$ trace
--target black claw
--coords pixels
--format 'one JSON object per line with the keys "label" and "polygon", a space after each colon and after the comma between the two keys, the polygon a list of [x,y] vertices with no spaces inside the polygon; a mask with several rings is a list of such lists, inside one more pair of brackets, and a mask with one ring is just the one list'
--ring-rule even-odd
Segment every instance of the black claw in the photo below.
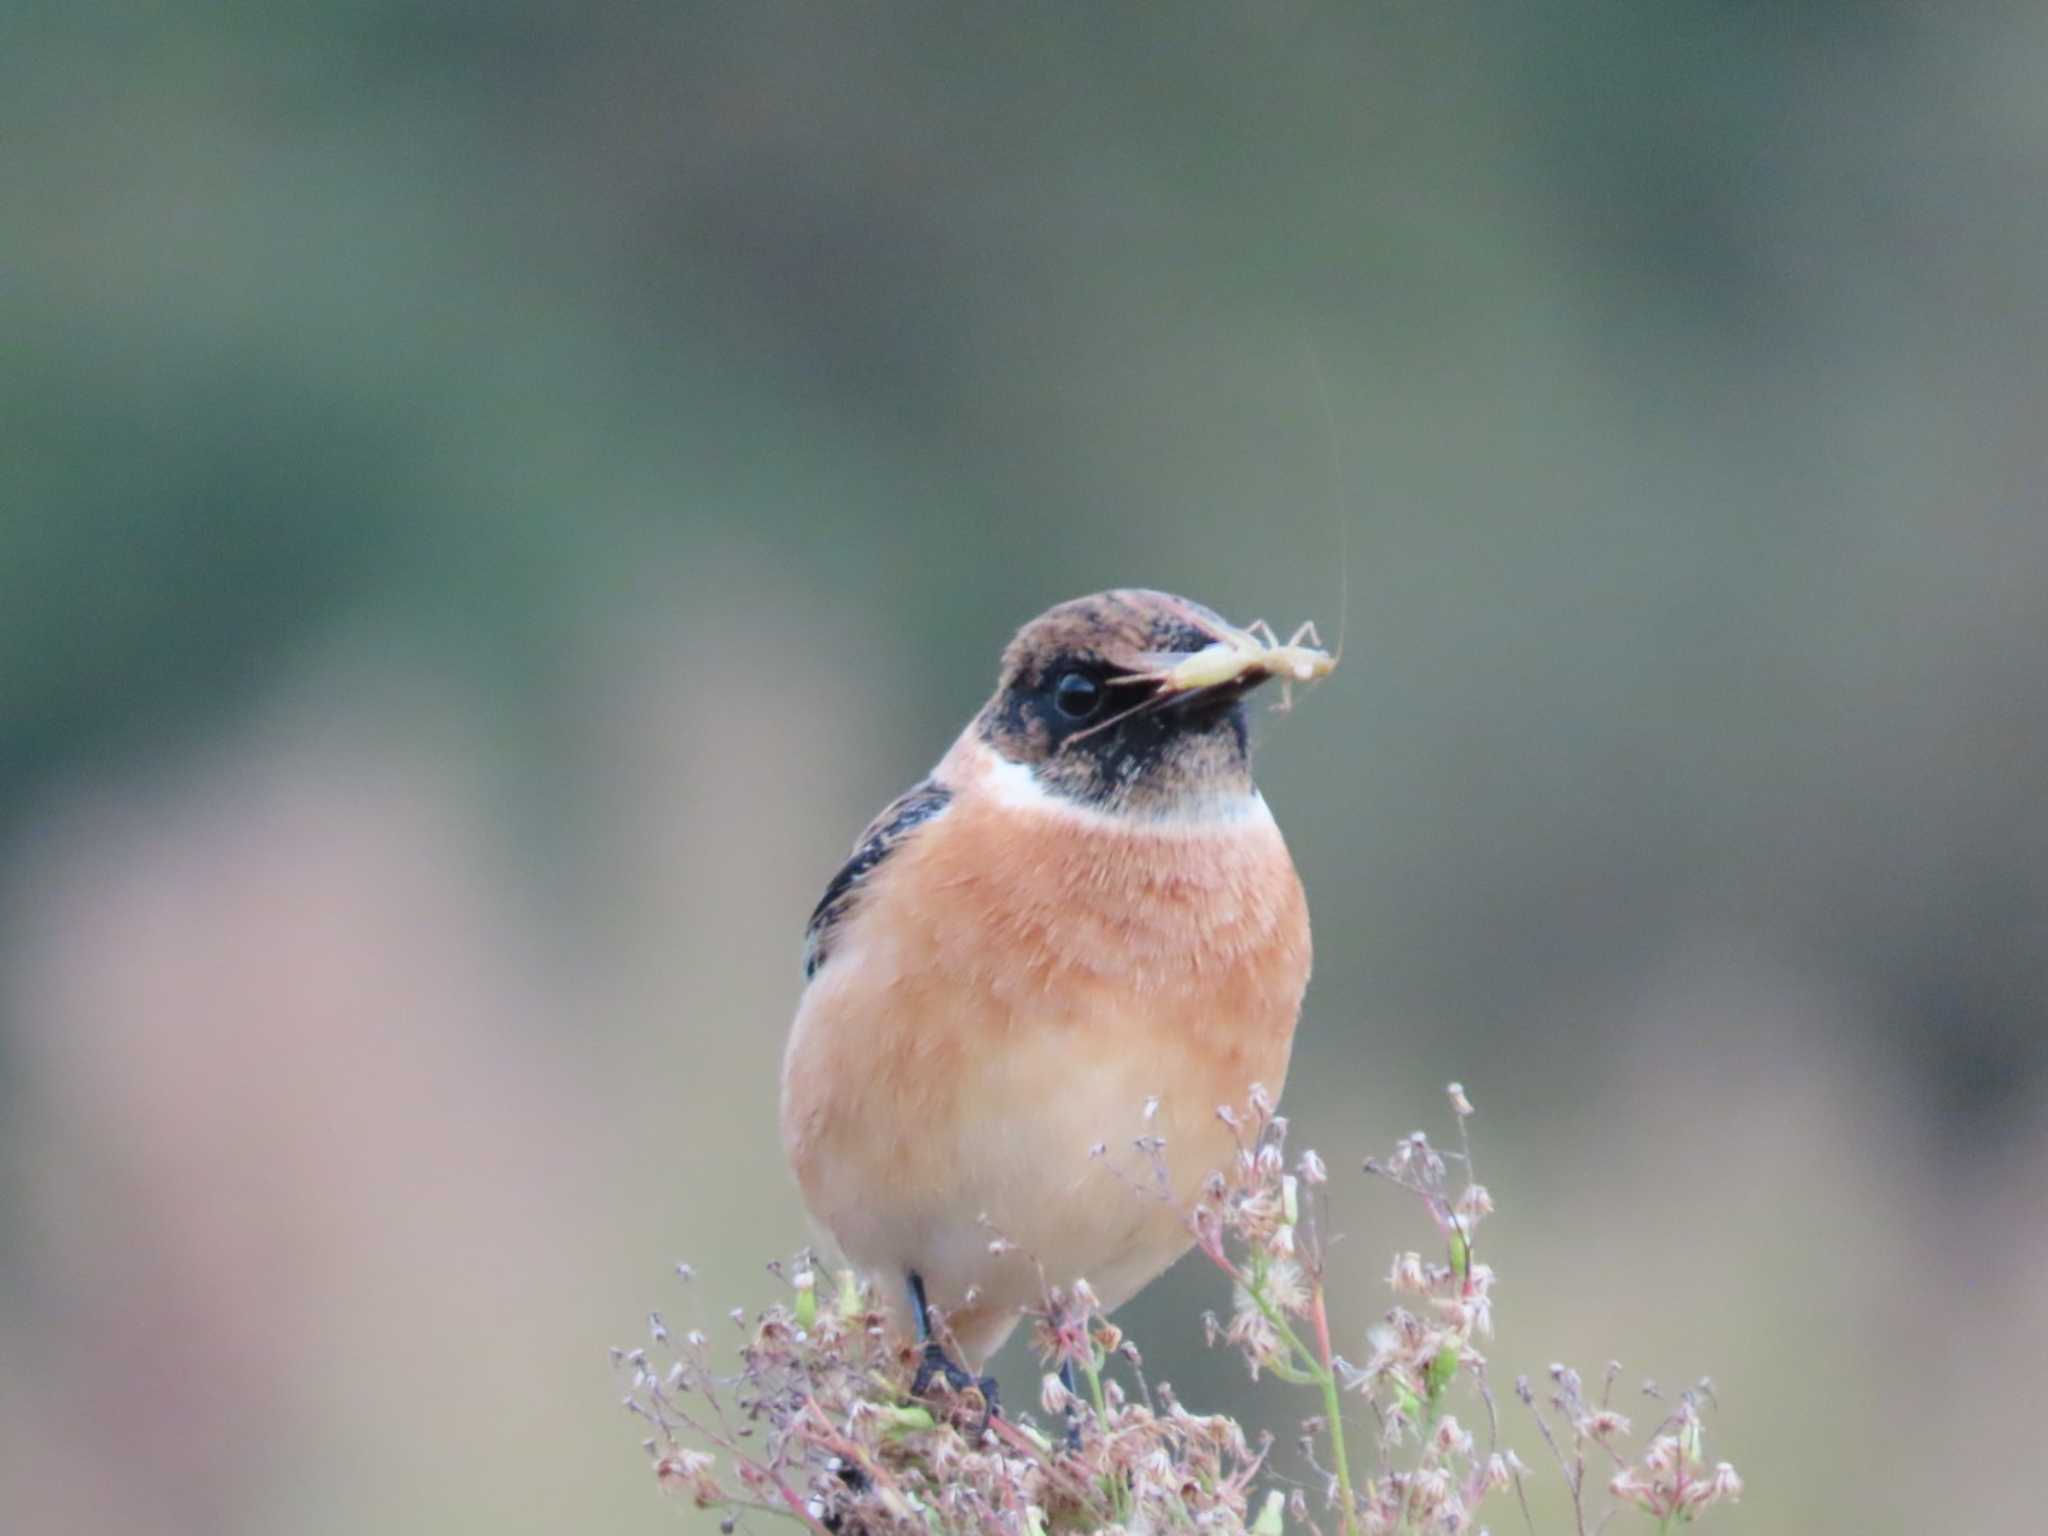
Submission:
{"label": "black claw", "polygon": [[935,1378],[943,1378],[951,1390],[958,1392],[975,1384],[972,1376],[948,1357],[937,1341],[928,1341],[924,1346],[921,1361],[910,1388],[912,1395],[923,1396]]}
{"label": "black claw", "polygon": [[935,1379],[942,1379],[951,1393],[958,1395],[972,1388],[982,1397],[986,1409],[974,1431],[976,1439],[1000,1413],[997,1382],[993,1376],[974,1376],[950,1358],[936,1341],[928,1341],[925,1345],[920,1363],[911,1383],[911,1396],[924,1397]]}
{"label": "black claw", "polygon": [[929,1311],[922,1277],[912,1270],[905,1276],[918,1340],[923,1347],[921,1360],[910,1387],[911,1396],[924,1397],[935,1378],[942,1378],[951,1393],[958,1395],[971,1388],[980,1393],[986,1408],[974,1436],[977,1440],[1000,1411],[996,1380],[991,1376],[975,1377],[950,1358],[938,1341],[930,1336]]}

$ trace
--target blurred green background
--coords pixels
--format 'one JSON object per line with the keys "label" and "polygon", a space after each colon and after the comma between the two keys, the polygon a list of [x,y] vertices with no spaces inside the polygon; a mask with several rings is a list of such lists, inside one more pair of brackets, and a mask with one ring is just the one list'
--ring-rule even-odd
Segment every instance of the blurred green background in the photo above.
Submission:
{"label": "blurred green background", "polygon": [[[604,1361],[656,1305],[681,1322],[770,1296],[760,1264],[808,1237],[772,1130],[775,1076],[807,910],[866,816],[933,762],[984,693],[1009,630],[1055,600],[1116,583],[1179,589],[1241,619],[1345,621],[1344,669],[1261,735],[1261,776],[1308,884],[1320,949],[1288,1109],[1337,1171],[1342,1347],[1362,1356],[1389,1248],[1422,1244],[1417,1215],[1354,1171],[1465,1080],[1478,1103],[1505,1378],[1560,1358],[1721,1387],[1713,1445],[1749,1479],[1726,1530],[2014,1530],[2038,1521],[2034,1442],[2048,1347],[2048,508],[2048,9],[2032,2],[1050,7],[304,4],[10,9],[0,29],[0,1405],[0,1504],[20,1531],[662,1531],[687,1518],[658,1499]],[[1198,1313],[1226,1298],[1189,1264],[1128,1310],[1151,1367],[1195,1403],[1281,1423],[1290,1404],[1202,1349]]]}

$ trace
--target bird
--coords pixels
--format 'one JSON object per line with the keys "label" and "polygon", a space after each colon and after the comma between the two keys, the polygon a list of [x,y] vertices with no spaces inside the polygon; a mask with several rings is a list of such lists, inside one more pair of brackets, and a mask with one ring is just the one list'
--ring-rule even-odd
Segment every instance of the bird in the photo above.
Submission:
{"label": "bird", "polygon": [[808,1213],[867,1282],[898,1336],[925,1351],[912,1392],[924,1392],[934,1372],[994,1399],[993,1380],[975,1375],[1050,1287],[1086,1280],[1105,1313],[1127,1301],[1192,1246],[1188,1215],[1206,1177],[1236,1155],[1234,1133],[1217,1110],[1282,1090],[1313,958],[1306,896],[1284,839],[1252,776],[1246,697],[1270,674],[1250,661],[1219,685],[1174,687],[1170,665],[1240,632],[1204,605],[1162,591],[1121,588],[1062,602],[1024,625],[1002,652],[996,688],[931,772],[870,822],[812,910],[804,938],[804,985],[785,1047],[779,1116],[783,1146]]}

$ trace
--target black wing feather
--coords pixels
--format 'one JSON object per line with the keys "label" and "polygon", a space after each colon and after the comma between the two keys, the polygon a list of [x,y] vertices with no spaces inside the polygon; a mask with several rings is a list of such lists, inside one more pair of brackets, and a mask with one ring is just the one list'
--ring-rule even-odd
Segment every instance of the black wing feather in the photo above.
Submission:
{"label": "black wing feather", "polygon": [[805,933],[804,972],[807,979],[827,960],[834,937],[857,900],[866,880],[912,831],[944,810],[952,797],[952,792],[928,778],[896,799],[869,824],[856,845],[855,851],[834,875],[810,917]]}

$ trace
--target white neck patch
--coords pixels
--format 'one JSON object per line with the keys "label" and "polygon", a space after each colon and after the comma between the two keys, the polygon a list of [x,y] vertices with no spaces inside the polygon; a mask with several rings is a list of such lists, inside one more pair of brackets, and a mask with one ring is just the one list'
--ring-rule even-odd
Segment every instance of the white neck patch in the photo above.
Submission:
{"label": "white neck patch", "polygon": [[1028,765],[1014,762],[991,750],[985,750],[985,782],[992,796],[1006,808],[1068,818],[1082,824],[1110,828],[1125,833],[1149,833],[1165,836],[1187,836],[1274,822],[1269,807],[1255,786],[1243,794],[1223,794],[1203,799],[1160,816],[1138,816],[1108,812],[1059,796],[1041,785]]}

